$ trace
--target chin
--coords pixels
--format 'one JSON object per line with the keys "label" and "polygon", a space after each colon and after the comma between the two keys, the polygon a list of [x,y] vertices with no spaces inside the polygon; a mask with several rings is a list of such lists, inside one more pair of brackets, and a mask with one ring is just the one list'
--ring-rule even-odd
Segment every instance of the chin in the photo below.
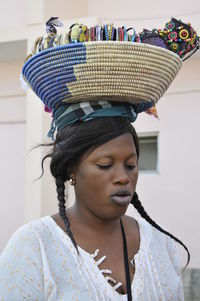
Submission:
{"label": "chin", "polygon": [[103,220],[107,221],[112,220],[118,219],[122,217],[125,213],[128,207],[128,205],[124,206],[125,205],[111,205],[113,206],[109,206],[109,208],[106,208],[102,213],[102,211],[97,213],[96,215]]}

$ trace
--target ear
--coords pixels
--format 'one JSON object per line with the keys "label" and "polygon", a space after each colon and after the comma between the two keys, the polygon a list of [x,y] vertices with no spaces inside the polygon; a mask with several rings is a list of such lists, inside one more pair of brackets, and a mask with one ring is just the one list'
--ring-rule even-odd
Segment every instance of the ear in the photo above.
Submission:
{"label": "ear", "polygon": [[75,179],[75,174],[74,173],[70,173],[69,176],[70,179]]}
{"label": "ear", "polygon": [[75,178],[76,174],[75,168],[69,168],[68,172],[69,176],[69,178]]}
{"label": "ear", "polygon": [[71,177],[75,178],[78,171],[78,168],[79,164],[78,163],[74,163],[73,165],[68,167],[68,171],[67,172],[70,178],[73,178]]}

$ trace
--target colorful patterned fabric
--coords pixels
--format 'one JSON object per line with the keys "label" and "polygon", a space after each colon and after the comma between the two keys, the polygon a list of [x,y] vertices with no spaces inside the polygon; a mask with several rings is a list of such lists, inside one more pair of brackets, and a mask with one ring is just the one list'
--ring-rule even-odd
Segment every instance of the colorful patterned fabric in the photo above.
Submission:
{"label": "colorful patterned fabric", "polygon": [[56,27],[62,27],[63,25],[58,19],[57,17],[51,17],[46,23],[46,29],[47,35],[43,37],[38,38],[35,43],[31,54],[26,59],[30,58],[31,56],[48,48],[61,46],[62,45],[72,43],[99,41],[126,41],[140,43],[145,43],[168,49],[178,54],[182,59],[189,52],[199,49],[199,38],[196,32],[192,27],[190,23],[185,23],[175,18],[171,18],[171,20],[166,23],[163,29],[155,29],[151,30],[145,29],[141,32],[137,33],[133,27],[128,28],[124,26],[116,28],[113,24],[98,25],[91,27],[78,23],[72,25],[67,33],[57,34],[57,30]]}

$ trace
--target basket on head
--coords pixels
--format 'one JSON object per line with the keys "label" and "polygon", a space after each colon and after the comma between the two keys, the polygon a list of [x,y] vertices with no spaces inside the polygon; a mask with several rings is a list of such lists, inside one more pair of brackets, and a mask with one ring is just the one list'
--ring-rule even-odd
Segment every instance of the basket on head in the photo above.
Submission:
{"label": "basket on head", "polygon": [[[70,28],[69,32],[62,34],[57,34],[57,30],[54,26],[62,26],[62,23],[56,18],[52,18],[46,23],[47,29],[47,35],[36,40],[32,53],[27,58],[22,70],[22,78],[35,93],[44,102],[46,110],[53,111],[57,109],[60,105],[94,101],[123,102],[131,104],[137,114],[143,111],[151,110],[166,91],[180,70],[185,55],[189,56],[195,52],[199,47],[199,38],[191,26],[173,18],[166,24],[163,30],[159,29],[149,30],[145,29],[137,35],[134,29],[125,27],[115,28],[113,24],[101,26],[97,25],[90,28],[81,24],[73,24]],[[129,33],[133,30],[132,34]]]}

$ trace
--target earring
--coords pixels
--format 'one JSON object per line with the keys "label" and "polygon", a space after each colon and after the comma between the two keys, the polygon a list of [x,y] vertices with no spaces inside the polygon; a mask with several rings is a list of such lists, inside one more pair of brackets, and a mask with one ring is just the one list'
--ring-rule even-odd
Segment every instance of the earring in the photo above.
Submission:
{"label": "earring", "polygon": [[70,178],[69,182],[71,186],[72,185],[75,185],[76,184],[76,180],[74,178]]}

